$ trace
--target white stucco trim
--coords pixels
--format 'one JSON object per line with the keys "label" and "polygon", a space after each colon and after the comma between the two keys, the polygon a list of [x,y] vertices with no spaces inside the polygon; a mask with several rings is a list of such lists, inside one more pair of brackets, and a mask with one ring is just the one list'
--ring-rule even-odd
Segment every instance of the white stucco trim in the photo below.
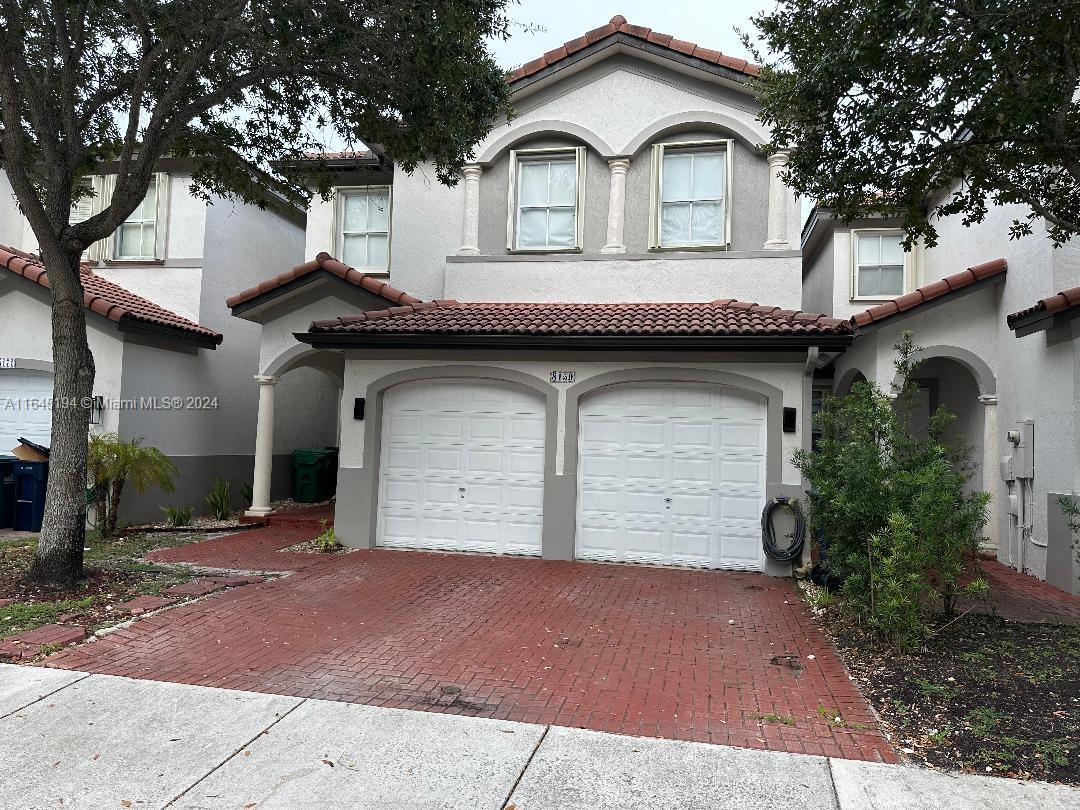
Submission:
{"label": "white stucco trim", "polygon": [[689,127],[699,129],[710,125],[727,130],[738,136],[749,145],[756,148],[769,141],[769,135],[764,128],[751,126],[733,117],[716,111],[700,110],[692,110],[669,115],[653,122],[631,139],[622,150],[622,154],[634,157],[658,138],[670,132]]}
{"label": "white stucco trim", "polygon": [[583,126],[566,121],[544,119],[520,124],[511,124],[507,132],[488,145],[474,162],[483,167],[489,166],[516,143],[526,139],[541,135],[568,136],[582,141],[605,158],[612,158],[620,156],[600,136]]}

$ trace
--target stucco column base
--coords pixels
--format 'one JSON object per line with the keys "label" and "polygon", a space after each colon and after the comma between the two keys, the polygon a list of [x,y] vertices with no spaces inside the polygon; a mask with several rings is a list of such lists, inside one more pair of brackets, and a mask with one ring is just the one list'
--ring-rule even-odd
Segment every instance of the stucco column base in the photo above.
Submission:
{"label": "stucco column base", "polygon": [[767,236],[763,249],[772,250],[788,250],[790,246],[787,235],[787,208],[788,198],[787,189],[780,175],[788,163],[789,155],[784,151],[778,151],[768,156],[769,170],[769,182]]}
{"label": "stucco column base", "polygon": [[610,176],[608,215],[606,235],[606,244],[601,248],[601,253],[608,254],[627,253],[627,248],[623,242],[625,218],[626,177],[630,162],[627,158],[616,158],[608,161]]}
{"label": "stucco column base", "polygon": [[462,237],[461,245],[457,251],[457,255],[479,255],[479,186],[482,168],[474,163],[464,167],[462,174],[463,178],[464,194]]}
{"label": "stucco column base", "polygon": [[273,445],[274,419],[274,387],[280,378],[272,376],[257,375],[255,379],[259,386],[259,394],[252,503],[244,515],[252,517],[265,517],[273,512],[270,503]]}

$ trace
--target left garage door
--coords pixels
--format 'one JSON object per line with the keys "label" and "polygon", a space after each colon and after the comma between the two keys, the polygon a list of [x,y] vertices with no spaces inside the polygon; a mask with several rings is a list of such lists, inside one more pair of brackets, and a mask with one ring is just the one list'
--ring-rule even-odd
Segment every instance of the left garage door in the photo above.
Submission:
{"label": "left garage door", "polygon": [[534,555],[541,554],[545,427],[544,402],[539,395],[509,384],[460,380],[403,384],[389,390],[384,398],[378,513],[377,545],[389,547]]}
{"label": "left garage door", "polygon": [[0,455],[8,454],[18,443],[20,436],[48,447],[50,443],[51,411],[48,406],[52,399],[53,387],[52,373],[17,369],[13,370],[0,370]]}

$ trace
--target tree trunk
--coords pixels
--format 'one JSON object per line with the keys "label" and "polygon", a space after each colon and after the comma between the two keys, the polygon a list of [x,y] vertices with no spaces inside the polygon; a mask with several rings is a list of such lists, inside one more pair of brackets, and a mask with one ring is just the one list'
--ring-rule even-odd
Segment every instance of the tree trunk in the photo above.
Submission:
{"label": "tree trunk", "polygon": [[96,499],[95,506],[95,527],[98,531],[100,536],[104,538],[106,534],[108,503],[108,494],[111,482],[108,479],[96,485],[95,490]]}
{"label": "tree trunk", "polygon": [[119,508],[122,492],[125,482],[124,477],[117,477],[112,483],[110,491],[107,529],[109,538],[116,537],[119,515]]}
{"label": "tree trunk", "polygon": [[85,504],[87,481],[88,434],[95,372],[93,357],[88,345],[83,293],[79,270],[80,254],[43,250],[43,258],[52,291],[52,332],[54,375],[50,467],[44,516],[37,551],[29,576],[36,581],[59,585],[70,585],[82,578],[85,535]]}

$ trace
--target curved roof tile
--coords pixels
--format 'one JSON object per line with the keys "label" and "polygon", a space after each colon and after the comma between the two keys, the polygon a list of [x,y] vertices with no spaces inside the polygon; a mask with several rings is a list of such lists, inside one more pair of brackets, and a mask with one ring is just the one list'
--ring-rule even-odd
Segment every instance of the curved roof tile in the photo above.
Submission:
{"label": "curved roof tile", "polygon": [[[217,345],[223,340],[221,334],[137,295],[96,274],[84,264],[81,269],[81,280],[84,292],[84,307],[115,322],[132,321],[157,327],[163,327],[210,339]],[[0,264],[10,271],[46,288],[50,287],[47,271],[38,256],[10,247],[0,245]]]}

